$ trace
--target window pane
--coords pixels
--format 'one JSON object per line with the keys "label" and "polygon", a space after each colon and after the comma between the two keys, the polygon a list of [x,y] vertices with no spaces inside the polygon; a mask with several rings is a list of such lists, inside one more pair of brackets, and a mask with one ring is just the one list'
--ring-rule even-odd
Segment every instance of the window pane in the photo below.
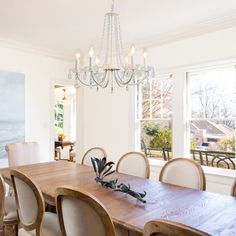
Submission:
{"label": "window pane", "polygon": [[142,104],[142,119],[150,119],[150,101],[143,101]]}
{"label": "window pane", "polygon": [[165,160],[169,160],[171,157],[172,132],[171,130],[172,108],[172,91],[173,81],[165,76],[163,79],[150,79],[151,89],[148,84],[143,84],[141,90],[142,92],[139,97],[139,104],[141,104],[141,109],[138,110],[141,115],[137,116],[140,120],[141,132],[141,142],[143,147],[147,147],[147,149],[143,148],[143,150],[149,151],[144,153],[149,157],[159,157]]}
{"label": "window pane", "polygon": [[[143,142],[147,151],[147,155],[150,157],[154,157],[163,159],[166,155],[166,159],[170,159],[172,154],[171,152],[172,140],[172,132],[171,121],[169,120],[157,120],[155,121],[141,121],[141,139]],[[169,155],[169,158],[167,158],[167,155]]]}
{"label": "window pane", "polygon": [[152,119],[160,119],[161,117],[161,100],[153,100],[152,103]]}
{"label": "window pane", "polygon": [[214,167],[231,169],[235,169],[235,131],[236,109],[236,87],[235,68],[231,66],[214,70],[202,71],[198,73],[189,74],[190,96],[190,101],[189,103],[191,111],[190,132],[191,155],[194,160],[203,165]]}
{"label": "window pane", "polygon": [[142,100],[150,99],[150,82],[149,81],[145,81],[142,85],[142,90],[141,88],[142,94]]}
{"label": "window pane", "polygon": [[167,80],[162,80],[162,99],[164,100],[168,98],[172,98],[172,93],[173,81],[169,79],[165,79]]}
{"label": "window pane", "polygon": [[163,119],[171,119],[172,117],[172,98],[165,98],[167,99],[163,100],[163,109],[162,111],[163,115]]}
{"label": "window pane", "polygon": [[162,81],[160,80],[154,79],[152,82],[152,99],[157,99],[161,100],[162,83]]}

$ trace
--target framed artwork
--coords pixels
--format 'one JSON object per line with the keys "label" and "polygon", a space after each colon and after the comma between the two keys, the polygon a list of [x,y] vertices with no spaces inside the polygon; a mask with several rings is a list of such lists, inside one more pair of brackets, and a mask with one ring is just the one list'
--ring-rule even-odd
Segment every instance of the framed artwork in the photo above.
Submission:
{"label": "framed artwork", "polygon": [[25,140],[25,75],[21,73],[12,72],[6,71],[0,71],[0,160],[7,158],[7,154],[5,150],[5,145],[9,143],[20,142]]}

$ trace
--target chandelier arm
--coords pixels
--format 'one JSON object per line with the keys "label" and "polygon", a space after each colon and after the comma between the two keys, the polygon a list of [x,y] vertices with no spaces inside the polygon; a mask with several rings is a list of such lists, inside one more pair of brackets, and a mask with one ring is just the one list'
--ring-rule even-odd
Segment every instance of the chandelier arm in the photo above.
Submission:
{"label": "chandelier arm", "polygon": [[137,80],[139,81],[131,84],[135,86],[140,84],[149,77],[149,72],[144,72],[145,74],[141,80]]}
{"label": "chandelier arm", "polygon": [[86,86],[91,87],[91,85],[89,82],[88,84],[86,83],[82,80],[81,79],[79,74],[81,73],[75,72],[75,79],[81,83],[82,85]]}
{"label": "chandelier arm", "polygon": [[121,82],[120,84],[120,78],[119,80],[118,74],[116,71],[114,74],[115,80],[118,86],[122,88],[126,86],[127,85],[122,84]]}
{"label": "chandelier arm", "polygon": [[[107,70],[105,70],[104,76],[102,78],[100,82],[96,82],[98,81],[96,78],[96,73],[94,73],[93,74],[93,79],[95,83],[97,83],[102,84],[106,79],[107,74]],[[99,74],[99,72],[97,73],[98,74]]]}
{"label": "chandelier arm", "polygon": [[94,74],[91,70],[91,75],[92,79],[95,84],[92,86],[98,86],[102,88],[106,88],[108,86],[109,82],[109,80],[107,80],[107,81],[103,86],[103,82],[104,82],[107,75],[107,69],[105,72],[104,79],[99,83],[96,78],[96,74]]}
{"label": "chandelier arm", "polygon": [[134,70],[132,70],[132,72],[130,76],[130,78],[127,78],[129,79],[123,82],[122,81],[127,77],[125,75],[126,71],[124,71],[124,73],[122,77],[120,75],[119,71],[117,71],[117,75],[119,80],[119,83],[123,85],[128,85],[128,82],[129,84],[132,80],[134,76]]}
{"label": "chandelier arm", "polygon": [[[137,82],[133,82],[132,84],[129,84],[133,78],[134,74],[134,71],[132,74],[130,78],[127,82],[124,83],[120,82],[121,84],[126,85],[138,85],[144,81],[144,80],[148,79],[149,75],[149,71],[144,71],[144,75],[143,75],[141,80],[137,80]],[[122,81],[122,79],[119,74],[118,72],[119,79]]]}

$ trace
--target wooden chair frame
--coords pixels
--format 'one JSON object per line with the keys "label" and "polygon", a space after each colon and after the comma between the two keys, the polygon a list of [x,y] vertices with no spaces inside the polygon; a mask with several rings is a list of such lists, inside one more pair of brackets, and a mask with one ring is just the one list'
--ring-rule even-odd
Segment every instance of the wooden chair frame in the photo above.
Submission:
{"label": "wooden chair frame", "polygon": [[85,161],[85,160],[88,153],[94,150],[99,150],[103,153],[104,157],[107,157],[106,151],[102,148],[100,147],[94,147],[90,149],[86,151],[86,152],[83,156],[81,163],[83,166]]}
{"label": "wooden chair frame", "polygon": [[166,220],[156,220],[146,223],[146,224],[144,228],[144,236],[153,236],[151,235],[160,236],[185,236],[210,236],[210,235],[206,233],[183,224],[178,223]]}
{"label": "wooden chair frame", "polygon": [[161,182],[163,182],[163,176],[165,171],[168,166],[174,162],[183,161],[188,162],[192,164],[198,169],[200,178],[200,186],[199,190],[205,191],[206,189],[206,180],[204,172],[201,166],[194,161],[190,159],[186,158],[175,158],[171,160],[166,163],[162,168],[160,173],[159,180]]}
{"label": "wooden chair frame", "polygon": [[138,155],[144,159],[146,167],[146,174],[145,178],[147,178],[147,180],[150,176],[150,166],[148,158],[142,153],[140,152],[129,152],[125,154],[118,160],[118,162],[116,167],[116,171],[120,173],[122,172],[119,172],[119,168],[121,163],[126,157],[131,155],[133,154]]}
{"label": "wooden chair frame", "polygon": [[32,181],[29,177],[22,173],[16,170],[12,169],[11,168],[10,173],[16,198],[17,210],[18,217],[20,220],[20,209],[18,197],[17,190],[16,191],[15,177],[26,183],[32,190],[34,193],[37,201],[38,207],[38,212],[37,216],[35,220],[36,221],[31,224],[24,224],[24,222],[21,222],[22,227],[27,231],[31,231],[35,229],[36,231],[36,236],[40,236],[40,233],[41,225],[44,214],[45,205],[41,191],[37,185],[37,184]]}
{"label": "wooden chair frame", "polygon": [[1,235],[1,231],[4,230],[4,224],[3,220],[4,216],[4,210],[5,194],[5,188],[3,179],[1,175],[0,176],[0,233]]}
{"label": "wooden chair frame", "polygon": [[67,236],[65,229],[62,211],[62,198],[63,196],[70,197],[77,199],[86,203],[94,209],[100,217],[103,223],[106,230],[106,236],[115,236],[114,226],[112,221],[110,217],[102,203],[98,202],[100,201],[92,195],[84,191],[80,190],[77,189],[79,188],[73,188],[69,186],[63,186],[65,187],[60,187],[56,189],[56,205],[59,222],[62,234],[62,236]]}
{"label": "wooden chair frame", "polygon": [[230,192],[231,196],[232,196],[236,197],[236,179],[233,184],[231,190],[231,194]]}
{"label": "wooden chair frame", "polygon": [[[6,221],[6,219],[4,222],[4,217],[5,211],[4,206],[5,208],[5,196],[6,192],[5,191],[4,180],[2,176],[0,175],[0,236],[4,231],[5,225],[14,226],[15,230],[16,236],[18,235],[18,223],[19,223],[18,219],[10,220]],[[3,231],[2,233],[1,231],[2,229]]]}

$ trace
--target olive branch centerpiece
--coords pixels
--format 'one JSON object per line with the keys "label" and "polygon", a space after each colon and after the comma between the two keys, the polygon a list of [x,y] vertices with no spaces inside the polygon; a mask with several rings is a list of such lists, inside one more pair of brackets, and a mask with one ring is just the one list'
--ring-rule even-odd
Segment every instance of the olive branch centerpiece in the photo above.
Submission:
{"label": "olive branch centerpiece", "polygon": [[128,183],[127,185],[123,183],[118,184],[118,179],[109,180],[105,180],[105,176],[106,177],[114,173],[116,171],[112,169],[114,165],[114,162],[110,161],[108,163],[106,158],[107,157],[105,157],[101,159],[94,157],[92,157],[91,160],[94,171],[96,174],[95,180],[96,182],[101,184],[104,187],[112,189],[115,191],[117,191],[125,193],[131,196],[144,203],[146,203],[146,200],[144,200],[145,195],[146,197],[146,193],[145,191],[142,193],[133,191],[131,188],[131,187]]}

